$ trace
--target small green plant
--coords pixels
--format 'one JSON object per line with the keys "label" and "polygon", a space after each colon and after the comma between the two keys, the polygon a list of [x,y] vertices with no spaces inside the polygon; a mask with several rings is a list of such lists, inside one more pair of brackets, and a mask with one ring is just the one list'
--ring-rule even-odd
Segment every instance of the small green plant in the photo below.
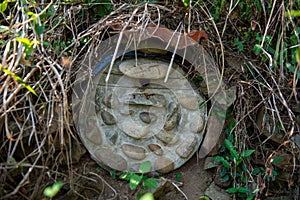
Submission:
{"label": "small green plant", "polygon": [[203,195],[199,197],[199,199],[204,200],[209,200],[211,199],[207,196]]}
{"label": "small green plant", "polygon": [[190,0],[181,0],[185,7],[188,7],[190,4]]}
{"label": "small green plant", "polygon": [[234,44],[233,44],[235,47],[236,45],[239,51],[243,51],[244,49],[244,41],[239,41],[239,39],[238,38],[234,38]]}
{"label": "small green plant", "polygon": [[154,200],[154,197],[152,193],[147,193],[143,195],[140,199],[141,200]]}
{"label": "small green plant", "polygon": [[[151,171],[151,163],[150,161],[146,161],[142,163],[139,168],[139,172],[142,173],[139,175],[133,172],[125,172],[121,174],[119,178],[123,180],[129,181],[129,186],[131,190],[137,189],[138,185],[139,187],[140,185],[142,190],[146,190],[152,188],[156,189],[158,187],[158,183],[154,178],[150,178],[143,174]],[[137,196],[138,199],[140,199],[143,197],[141,193],[138,193]],[[147,195],[145,198],[145,200],[146,200]]]}
{"label": "small green plant", "polygon": [[29,91],[35,95],[37,96],[37,94],[33,88],[25,82],[24,82],[22,78],[18,76],[14,73],[7,69],[2,67],[1,63],[0,66],[0,71],[2,71],[11,77],[16,81],[19,83]]}
{"label": "small green plant", "polygon": [[181,180],[182,176],[182,174],[180,173],[176,173],[175,178],[175,180],[179,182]]}
{"label": "small green plant", "polygon": [[53,184],[54,185],[49,186],[44,189],[43,194],[47,197],[52,198],[57,195],[57,194],[62,187],[63,186],[63,182],[60,181]]}
{"label": "small green plant", "polygon": [[[241,182],[244,183],[246,182],[246,177],[245,175],[247,171],[245,166],[242,162],[249,157],[249,156],[255,152],[255,150],[246,150],[242,152],[239,154],[235,149],[232,143],[229,139],[225,139],[224,141],[224,145],[227,150],[228,150],[230,155],[220,156],[215,156],[214,159],[217,162],[221,163],[224,167],[221,173],[221,177],[223,182],[226,182],[230,180],[230,178],[237,179],[237,178],[241,179]],[[240,187],[233,187],[226,190],[226,191],[231,194],[237,194],[241,197],[242,197],[246,196],[244,195],[250,192],[248,188]],[[232,169],[234,169],[232,173],[227,173]]]}

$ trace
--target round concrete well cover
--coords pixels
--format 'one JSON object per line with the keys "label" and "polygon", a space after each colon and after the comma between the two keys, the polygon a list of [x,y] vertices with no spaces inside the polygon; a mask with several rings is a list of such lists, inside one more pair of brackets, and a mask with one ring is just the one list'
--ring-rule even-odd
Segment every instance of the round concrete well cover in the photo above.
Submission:
{"label": "round concrete well cover", "polygon": [[104,68],[93,80],[97,80],[94,89],[89,91],[87,97],[94,97],[94,102],[89,100],[84,107],[87,109],[81,115],[80,119],[88,119],[82,121],[80,135],[86,147],[98,163],[106,168],[121,171],[129,171],[138,172],[139,167],[143,162],[147,161],[151,162],[152,169],[162,173],[166,173],[179,167],[187,161],[195,152],[198,148],[202,140],[204,121],[206,110],[205,106],[199,108],[199,104],[205,101],[193,88],[189,81],[185,78],[185,74],[179,66],[174,63],[167,82],[163,82],[170,62],[157,59],[143,58],[132,58],[124,60],[117,60],[114,64],[108,82],[105,81],[107,75],[108,67]]}
{"label": "round concrete well cover", "polygon": [[[135,54],[131,56],[126,56],[128,52],[135,52],[144,49],[148,49],[147,45],[154,49],[166,49],[166,44],[154,37],[150,42],[140,37],[139,49],[135,45],[128,48],[128,37],[122,42],[119,37],[111,39],[96,50],[82,62],[80,70],[77,75],[73,88],[73,94],[72,103],[74,120],[81,139],[93,158],[103,167],[109,170],[139,172],[140,165],[148,160],[151,164],[151,170],[166,173],[178,168],[188,161],[197,150],[203,139],[204,127],[207,121],[209,127],[214,127],[215,120],[207,120],[206,104],[201,104],[205,101],[187,78],[186,73],[170,57],[164,58],[155,51],[156,55],[139,56]],[[218,74],[214,64],[203,48],[196,44],[197,49],[193,53],[181,51],[180,57],[187,56],[188,60],[191,60],[197,71],[204,79],[207,85],[208,95],[215,94],[215,112],[224,113],[229,104],[223,102],[227,93],[218,89]],[[222,129],[221,125],[220,128],[208,130],[209,136],[205,138],[200,150],[199,155],[203,157],[211,150],[215,143],[211,138],[218,138]],[[178,46],[172,41],[169,46]],[[223,123],[223,118],[218,122]],[[168,51],[174,53],[174,49]]]}

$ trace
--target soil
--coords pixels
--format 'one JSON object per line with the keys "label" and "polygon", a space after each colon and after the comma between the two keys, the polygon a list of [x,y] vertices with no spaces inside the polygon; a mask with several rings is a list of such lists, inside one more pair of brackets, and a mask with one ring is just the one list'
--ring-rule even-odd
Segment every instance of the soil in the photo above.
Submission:
{"label": "soil", "polygon": [[[204,170],[204,159],[197,159],[196,153],[191,159],[178,169],[171,172],[162,176],[171,182],[179,184],[179,189],[185,194],[188,199],[198,199],[202,194],[203,196],[206,189],[207,189],[213,180],[214,176],[214,170]],[[74,179],[78,181],[79,174],[88,174],[89,172],[93,172],[100,176],[108,185],[104,184],[104,190],[102,190],[100,195],[94,192],[92,199],[99,199],[99,195],[101,199],[118,199],[127,200],[136,199],[137,190],[130,190],[129,185],[127,181],[120,180],[116,174],[116,178],[112,177],[111,173],[99,167],[97,163],[90,158],[88,154],[85,154],[78,163],[72,166],[72,171],[76,172],[74,178]],[[181,193],[175,187],[169,191],[165,193],[160,194],[157,199],[163,200],[172,199],[179,199],[177,200],[185,199],[182,193]],[[57,199],[63,199],[70,198],[70,185],[66,185],[58,194]],[[87,187],[86,183],[79,178],[80,182],[76,182],[83,187]],[[72,199],[80,198],[76,195],[72,194]],[[178,176],[181,175],[180,181],[176,181],[176,176]],[[84,195],[83,191],[79,192]],[[149,176],[154,176],[150,174]],[[97,188],[96,186],[93,187]]]}

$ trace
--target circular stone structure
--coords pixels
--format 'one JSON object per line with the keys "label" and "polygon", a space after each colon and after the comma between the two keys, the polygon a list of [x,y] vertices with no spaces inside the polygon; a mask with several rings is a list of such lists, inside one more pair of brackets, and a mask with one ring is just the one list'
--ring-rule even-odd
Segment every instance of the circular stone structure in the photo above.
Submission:
{"label": "circular stone structure", "polygon": [[[123,60],[117,60],[114,64],[108,82],[105,81],[108,70],[108,66],[95,75],[96,85],[93,90],[89,91],[89,96],[95,99],[94,103],[86,103],[93,107],[83,114],[88,115],[87,120],[82,122],[80,133],[82,140],[94,159],[103,167],[110,170],[138,172],[139,167],[144,161],[151,161],[151,170],[166,173],[178,168],[191,158],[198,148],[203,138],[204,121],[206,116],[206,106],[199,106],[204,100],[198,92],[193,89],[193,84],[186,79],[184,71],[174,62],[167,82],[163,82],[169,66],[169,62],[164,60],[145,58],[130,58]],[[94,110],[94,116],[89,116],[89,110]]]}

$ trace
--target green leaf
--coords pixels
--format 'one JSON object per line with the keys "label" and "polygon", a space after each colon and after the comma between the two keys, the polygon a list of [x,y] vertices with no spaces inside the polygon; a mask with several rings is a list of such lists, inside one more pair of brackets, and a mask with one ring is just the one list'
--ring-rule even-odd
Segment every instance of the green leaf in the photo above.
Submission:
{"label": "green leaf", "polygon": [[203,81],[205,79],[201,76],[198,76],[196,79],[199,81]]}
{"label": "green leaf", "polygon": [[31,45],[31,41],[27,38],[18,38],[20,37],[16,38],[16,41],[20,42],[26,47],[30,47]]}
{"label": "green leaf", "polygon": [[207,101],[202,101],[199,105],[199,109],[202,109],[204,106],[206,102]]}
{"label": "green leaf", "polygon": [[143,195],[140,199],[141,200],[154,200],[154,197],[152,193],[147,193]]}
{"label": "green leaf", "polygon": [[234,148],[233,144],[227,139],[225,139],[224,142],[225,146],[229,151],[232,156],[236,159],[238,159],[239,155],[238,154]]}
{"label": "green leaf", "polygon": [[285,130],[283,125],[280,123],[278,123],[277,126],[279,129],[279,130],[283,130],[284,131]]}
{"label": "green leaf", "polygon": [[245,193],[249,192],[249,189],[247,188],[241,187],[237,187],[239,188],[230,188],[225,191],[232,194],[235,193]]}
{"label": "green leaf", "polygon": [[31,41],[27,38],[16,38],[16,41],[20,42],[24,45],[25,49],[25,52],[27,57],[31,55],[33,51],[33,45],[35,44],[39,44],[39,41],[35,40]]}
{"label": "green leaf", "polygon": [[1,13],[5,12],[6,8],[7,9],[8,4],[7,0],[5,0],[1,3],[0,4],[0,12],[3,12]]}
{"label": "green leaf", "polygon": [[240,156],[243,157],[247,157],[254,153],[256,151],[254,150],[246,150],[242,152]]}
{"label": "green leaf", "polygon": [[51,46],[50,45],[50,43],[48,42],[43,41],[42,44],[47,47]]}
{"label": "green leaf", "polygon": [[9,163],[16,163],[16,161],[14,157],[10,156],[9,159]]}
{"label": "green leaf", "polygon": [[272,162],[272,164],[275,164],[283,160],[283,158],[279,157],[275,157]]}
{"label": "green leaf", "polygon": [[238,47],[239,52],[240,51],[243,51],[244,48],[243,41],[239,41],[239,39],[238,38],[234,38],[234,44],[233,45]]}
{"label": "green leaf", "polygon": [[44,32],[45,28],[45,26],[41,25],[41,26],[37,24],[35,24],[34,28],[37,34],[40,35]]}
{"label": "green leaf", "polygon": [[116,171],[113,170],[109,172],[111,177],[114,178],[116,178]]}
{"label": "green leaf", "polygon": [[35,22],[33,23],[38,24],[38,15],[32,12],[27,12],[27,15],[30,16],[31,16],[31,19]]}
{"label": "green leaf", "polygon": [[278,176],[278,172],[274,170],[272,170],[272,175],[275,176],[273,177]]}
{"label": "green leaf", "polygon": [[102,170],[100,169],[102,168],[98,167],[95,169],[96,173],[98,173]]}
{"label": "green leaf", "polygon": [[251,192],[254,194],[256,193],[259,192],[259,189],[257,188],[253,191]]}
{"label": "green leaf", "polygon": [[135,189],[139,184],[141,181],[143,177],[144,176],[140,176],[136,174],[132,174],[132,177],[131,175],[129,186],[131,190]]}
{"label": "green leaf", "polygon": [[211,199],[207,196],[203,196],[205,195],[201,196],[200,195],[199,199],[205,200],[209,200]]}
{"label": "green leaf", "polygon": [[[296,55],[296,60],[299,64],[300,60],[300,46],[299,46],[296,51],[295,53]],[[300,76],[298,77],[299,79],[300,77]]]}
{"label": "green leaf", "polygon": [[22,78],[18,76],[14,73],[7,69],[3,68],[2,69],[2,65],[0,65],[0,70],[1,70],[5,73],[10,76],[16,81],[19,83],[29,91],[35,95],[37,96],[36,92],[35,91],[31,86],[24,82]]}
{"label": "green leaf", "polygon": [[151,169],[151,162],[150,161],[146,161],[142,163],[139,168],[139,172],[144,173],[146,173],[150,171]]}
{"label": "green leaf", "polygon": [[123,172],[119,177],[120,179],[129,181],[132,175],[132,173],[127,172]]}
{"label": "green leaf", "polygon": [[190,0],[181,0],[185,7],[188,7],[190,3]]}
{"label": "green leaf", "polygon": [[253,200],[255,196],[255,194],[252,194],[248,196],[246,200]]}
{"label": "green leaf", "polygon": [[0,33],[10,30],[11,29],[7,26],[0,25]]}
{"label": "green leaf", "polygon": [[181,179],[182,177],[182,174],[180,173],[176,173],[175,178],[175,179],[178,183]]}
{"label": "green leaf", "polygon": [[256,175],[260,173],[260,172],[259,168],[254,168],[251,174],[254,175]]}
{"label": "green leaf", "polygon": [[214,161],[218,162],[223,164],[224,167],[230,169],[228,168],[232,168],[231,167],[230,163],[226,160],[225,161],[224,157],[219,156],[215,156],[214,159]]}
{"label": "green leaf", "polygon": [[230,188],[226,190],[226,192],[231,194],[239,192],[238,191],[238,189],[236,188]]}
{"label": "green leaf", "polygon": [[63,185],[63,182],[57,182],[55,183],[51,186],[46,187],[43,192],[44,195],[50,198],[53,198],[59,191]]}
{"label": "green leaf", "polygon": [[249,189],[248,188],[240,187],[236,189],[238,190],[237,191],[240,193],[245,193],[249,192]]}
{"label": "green leaf", "polygon": [[230,177],[227,173],[225,176],[221,178],[221,182],[224,183],[228,181],[229,181]]}
{"label": "green leaf", "polygon": [[259,44],[255,44],[254,49],[253,49],[256,55],[259,55],[262,51],[262,49],[260,45]]}
{"label": "green leaf", "polygon": [[291,17],[289,16],[296,17],[300,17],[300,10],[290,10],[292,11],[288,11],[286,14],[286,17]]}
{"label": "green leaf", "polygon": [[148,188],[152,188],[154,189],[158,188],[158,182],[153,178],[148,178],[144,181],[144,185]]}

